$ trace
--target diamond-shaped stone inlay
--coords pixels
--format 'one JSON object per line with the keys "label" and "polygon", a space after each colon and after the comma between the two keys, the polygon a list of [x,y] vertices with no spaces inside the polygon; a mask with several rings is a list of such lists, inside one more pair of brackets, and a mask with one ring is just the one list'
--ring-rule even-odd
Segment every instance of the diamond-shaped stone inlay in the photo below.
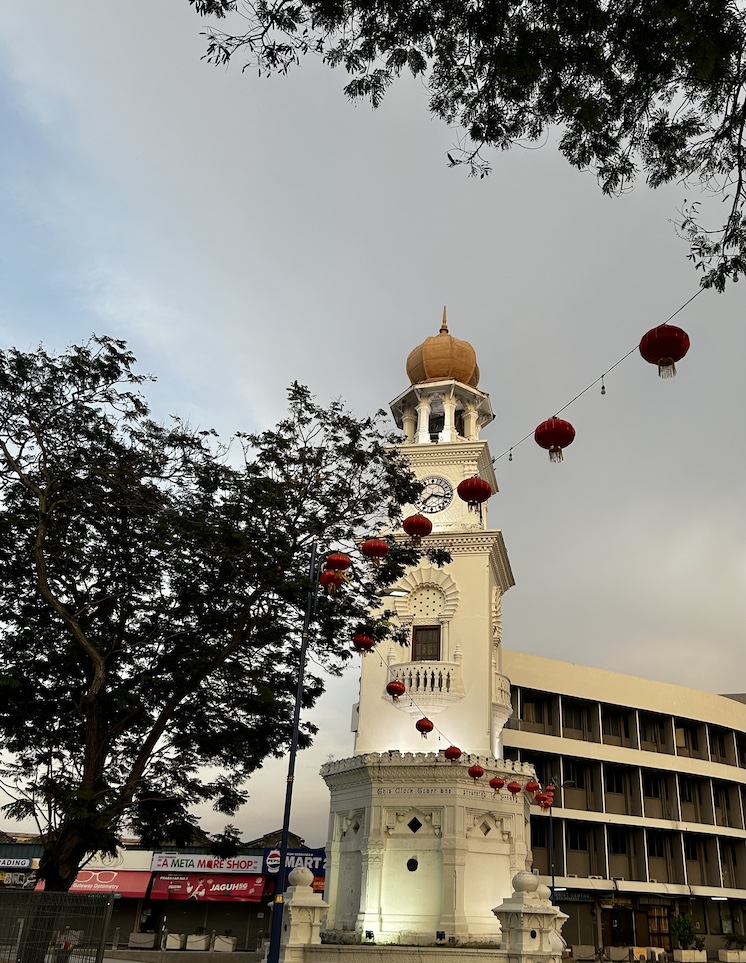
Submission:
{"label": "diamond-shaped stone inlay", "polygon": [[410,830],[415,834],[423,825],[417,817],[413,817],[407,825]]}

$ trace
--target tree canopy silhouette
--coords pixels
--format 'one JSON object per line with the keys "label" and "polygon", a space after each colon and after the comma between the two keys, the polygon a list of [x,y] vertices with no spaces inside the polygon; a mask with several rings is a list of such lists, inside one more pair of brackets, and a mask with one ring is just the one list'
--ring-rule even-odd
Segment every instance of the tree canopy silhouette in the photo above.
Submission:
{"label": "tree canopy silhouette", "polygon": [[[321,407],[302,385],[289,388],[289,414],[273,430],[236,436],[226,448],[211,431],[195,430],[177,418],[163,426],[151,418],[133,356],[122,341],[97,336],[62,353],[0,351],[0,735],[4,748],[0,777],[10,817],[36,820],[44,847],[39,873],[49,890],[67,890],[88,853],[114,850],[123,828],[138,834],[146,845],[187,842],[195,824],[192,805],[207,802],[228,815],[247,798],[245,781],[267,756],[283,754],[289,741],[296,684],[299,634],[309,588],[308,562],[311,539],[321,537],[323,546],[344,547],[356,560],[353,577],[333,596],[320,595],[309,650],[316,664],[337,674],[350,654],[353,631],[380,595],[420,553],[392,538],[390,557],[376,569],[356,554],[355,539],[397,519],[401,506],[414,500],[420,487],[378,426],[379,417],[356,419],[337,401]],[[319,670],[307,675],[303,703],[310,708],[324,689]],[[300,745],[309,745],[315,727],[305,721]],[[370,629],[382,638],[388,630],[384,615]]]}
{"label": "tree canopy silhouette", "polygon": [[[722,291],[728,279],[737,280],[746,267],[744,126],[746,122],[746,12],[739,0],[657,0],[647,3],[613,0],[334,0],[188,0],[201,15],[226,21],[225,30],[210,24],[206,57],[219,65],[238,59],[243,67],[256,67],[261,73],[286,72],[310,52],[347,71],[346,95],[379,105],[391,84],[406,70],[425,82],[432,114],[461,130],[459,142],[448,155],[450,165],[466,164],[472,172],[484,176],[490,169],[487,148],[503,150],[522,142],[534,142],[556,134],[561,152],[574,167],[595,171],[604,194],[623,193],[642,175],[652,188],[674,181],[703,189],[703,198],[683,202],[674,224],[689,244],[689,257],[702,273],[702,285]],[[715,210],[706,202],[714,196],[719,202]]]}

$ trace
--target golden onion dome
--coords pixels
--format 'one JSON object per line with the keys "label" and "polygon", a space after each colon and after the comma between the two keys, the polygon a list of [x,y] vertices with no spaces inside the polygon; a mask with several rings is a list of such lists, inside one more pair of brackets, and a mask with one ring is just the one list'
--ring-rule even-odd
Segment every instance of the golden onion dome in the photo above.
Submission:
{"label": "golden onion dome", "polygon": [[438,335],[430,337],[410,352],[406,364],[407,374],[412,384],[453,379],[472,387],[477,387],[480,375],[475,352],[471,344],[453,337],[448,331],[446,311],[444,306],[442,324]]}

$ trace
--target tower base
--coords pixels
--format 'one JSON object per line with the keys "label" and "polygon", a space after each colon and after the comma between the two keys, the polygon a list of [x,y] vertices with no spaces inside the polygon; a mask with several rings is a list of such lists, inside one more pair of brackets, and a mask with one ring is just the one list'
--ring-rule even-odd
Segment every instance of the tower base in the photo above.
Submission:
{"label": "tower base", "polygon": [[[338,942],[385,942],[413,945],[500,942],[500,932],[491,908],[512,895],[511,879],[529,868],[529,799],[527,793],[494,792],[487,784],[492,775],[523,784],[534,775],[532,767],[482,756],[464,756],[454,765],[440,753],[369,753],[327,763],[320,770],[331,792],[326,898],[330,905],[325,927],[328,939]],[[486,771],[479,781],[470,778],[467,769],[477,763]]]}

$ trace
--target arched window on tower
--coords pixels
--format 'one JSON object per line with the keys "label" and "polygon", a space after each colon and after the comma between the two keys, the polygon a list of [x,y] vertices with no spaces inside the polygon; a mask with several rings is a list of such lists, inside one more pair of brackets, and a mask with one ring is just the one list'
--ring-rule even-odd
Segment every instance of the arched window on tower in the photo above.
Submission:
{"label": "arched window on tower", "polygon": [[415,625],[413,628],[412,661],[440,661],[441,639],[441,625]]}

